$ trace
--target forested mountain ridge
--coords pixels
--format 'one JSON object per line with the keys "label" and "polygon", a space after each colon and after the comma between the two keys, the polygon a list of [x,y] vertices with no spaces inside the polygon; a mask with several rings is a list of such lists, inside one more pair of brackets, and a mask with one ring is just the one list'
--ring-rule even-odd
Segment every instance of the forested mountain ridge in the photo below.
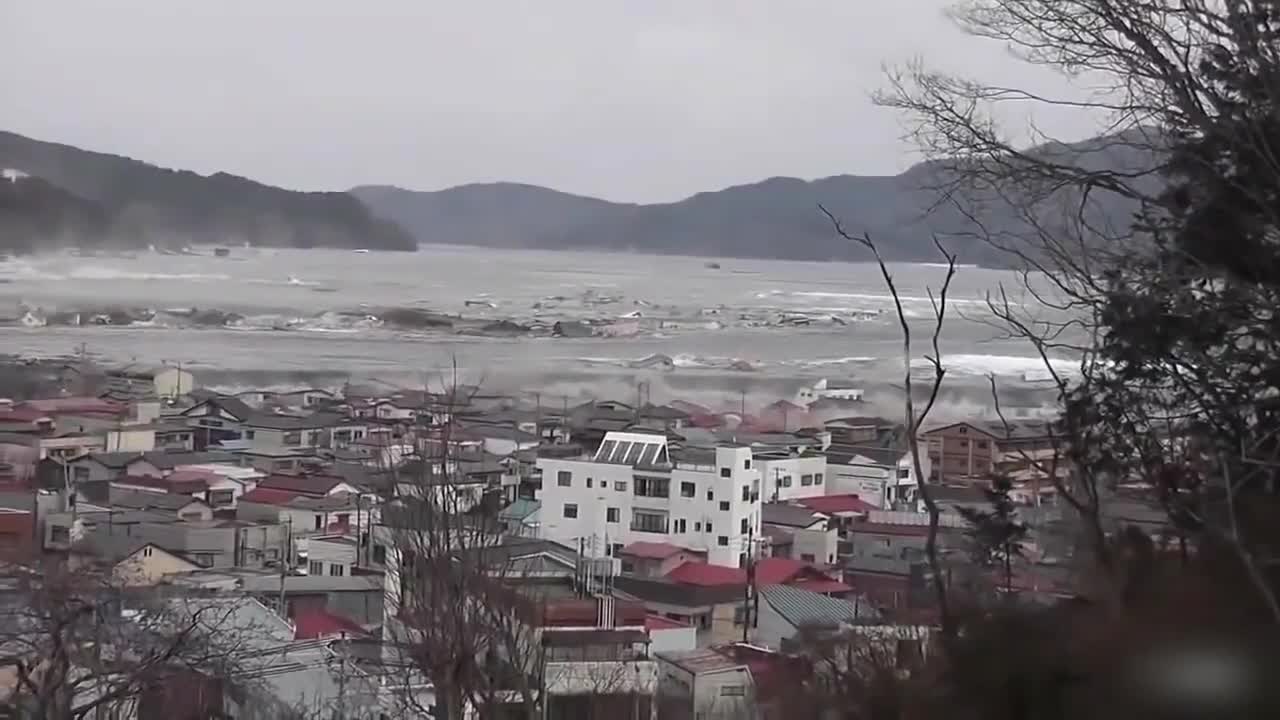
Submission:
{"label": "forested mountain ridge", "polygon": [[[0,206],[0,250],[22,251],[70,246],[179,246],[197,243],[292,247],[335,247],[411,250],[417,246],[411,236],[393,222],[374,217],[358,199],[344,192],[296,192],[221,172],[206,176],[191,171],[166,169],[128,158],[33,139],[0,131],[0,168],[10,168],[32,176],[8,189],[8,203],[17,203],[16,187],[38,179],[43,182],[44,209],[8,204]],[[96,217],[93,222],[74,221],[62,222],[47,216],[56,201],[49,188],[59,188],[69,212],[74,205]]]}
{"label": "forested mountain ridge", "polygon": [[[942,163],[920,163],[895,176],[842,175],[812,180],[780,177],[698,194],[676,202],[651,204],[616,203],[530,185],[503,183],[458,186],[430,193],[383,186],[364,186],[351,189],[376,214],[404,226],[420,242],[519,248],[605,250],[726,257],[747,257],[804,260],[866,260],[866,251],[839,237],[818,206],[831,210],[853,234],[870,233],[887,259],[903,261],[935,261],[939,257],[932,238],[938,234],[964,263],[1005,266],[1011,258],[985,241],[969,212],[939,201],[939,187],[947,185],[949,169]],[[1096,169],[1152,164],[1151,159],[1106,137],[1077,143],[1036,147],[1031,153]],[[1009,234],[1027,230],[1019,209],[989,201],[981,231]],[[1092,197],[1093,211],[1124,224],[1135,208],[1121,197]]]}

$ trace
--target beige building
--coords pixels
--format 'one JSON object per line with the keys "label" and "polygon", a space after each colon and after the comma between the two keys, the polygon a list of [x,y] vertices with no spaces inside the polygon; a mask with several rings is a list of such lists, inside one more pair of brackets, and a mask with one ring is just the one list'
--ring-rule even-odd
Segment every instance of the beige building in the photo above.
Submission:
{"label": "beige building", "polygon": [[107,390],[111,396],[124,399],[155,397],[163,399],[174,399],[188,393],[197,388],[194,376],[190,372],[175,366],[150,367],[137,365],[132,365],[107,372]]}
{"label": "beige building", "polygon": [[144,587],[158,584],[171,575],[199,570],[198,565],[149,541],[123,535],[95,534],[90,536],[75,550],[73,555],[79,563],[95,564],[101,567],[109,567],[114,584],[126,587]]}

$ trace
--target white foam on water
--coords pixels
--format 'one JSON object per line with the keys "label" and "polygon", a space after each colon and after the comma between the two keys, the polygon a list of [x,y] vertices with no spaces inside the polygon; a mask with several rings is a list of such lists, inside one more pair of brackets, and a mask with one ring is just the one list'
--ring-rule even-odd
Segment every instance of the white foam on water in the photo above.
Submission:
{"label": "white foam on water", "polygon": [[[1046,372],[1044,360],[1038,357],[993,355],[971,354],[944,354],[941,362],[948,373],[967,375],[1014,375],[1037,374]],[[1078,362],[1066,359],[1050,359],[1052,366],[1060,374],[1068,375],[1078,372]],[[912,361],[913,368],[923,369],[933,367],[927,359],[919,358]]]}

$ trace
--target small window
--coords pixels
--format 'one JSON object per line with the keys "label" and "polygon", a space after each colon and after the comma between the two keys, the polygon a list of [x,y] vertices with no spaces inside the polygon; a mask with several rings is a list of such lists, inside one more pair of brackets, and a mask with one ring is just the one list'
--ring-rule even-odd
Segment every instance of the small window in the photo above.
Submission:
{"label": "small window", "polygon": [[591,477],[587,477],[589,478],[586,478],[586,487],[590,490],[593,486],[593,480]]}
{"label": "small window", "polygon": [[572,474],[568,471],[558,471],[557,476],[557,484],[561,487],[571,487]]}
{"label": "small window", "polygon": [[741,685],[726,685],[720,687],[720,696],[725,697],[745,697],[745,686]]}
{"label": "small window", "polygon": [[620,508],[610,507],[606,511],[606,521],[609,523],[620,523]]}
{"label": "small window", "polygon": [[814,485],[822,485],[824,481],[824,473],[814,473]]}
{"label": "small window", "polygon": [[386,559],[387,550],[386,546],[379,544],[375,544],[373,548],[372,555],[373,562],[377,564],[386,564]]}
{"label": "small window", "polygon": [[323,515],[313,515],[313,529],[317,530],[321,530],[323,527]]}
{"label": "small window", "polygon": [[625,481],[615,481],[614,486],[616,491],[625,492],[628,488],[628,483]]}
{"label": "small window", "polygon": [[310,561],[308,564],[309,573],[313,575],[323,575],[324,566],[323,562],[319,561]]}
{"label": "small window", "polygon": [[967,434],[967,427],[961,426],[958,430],[958,434],[964,435]]}
{"label": "small window", "polygon": [[696,485],[692,482],[681,482],[681,497],[692,498],[696,496]]}
{"label": "small window", "polygon": [[732,476],[732,471],[730,467],[725,467],[720,469],[720,476],[723,478],[728,478]]}
{"label": "small window", "polygon": [[577,504],[567,503],[563,506],[563,517],[572,519],[578,517],[578,508]]}
{"label": "small window", "polygon": [[680,534],[684,534],[687,530],[687,520],[683,519],[677,519],[674,524],[674,532]]}
{"label": "small window", "polygon": [[749,458],[744,460],[744,469],[748,470],[751,469],[751,459]]}
{"label": "small window", "polygon": [[898,470],[897,477],[900,479],[906,479],[910,477],[911,473],[910,468],[900,467]]}
{"label": "small window", "polygon": [[721,501],[719,504],[719,509],[722,511],[729,511],[732,505],[727,501]]}
{"label": "small window", "polygon": [[977,447],[980,449],[988,449],[989,445],[988,441],[983,440],[981,441],[977,441]]}
{"label": "small window", "polygon": [[815,563],[815,556],[812,554],[802,553],[800,556],[801,561],[809,563]]}
{"label": "small window", "polygon": [[742,502],[750,502],[750,486],[745,484],[742,488]]}
{"label": "small window", "polygon": [[743,518],[740,522],[740,532],[743,534],[747,534],[749,531],[749,519]]}
{"label": "small window", "polygon": [[728,540],[729,540],[727,536],[718,536],[717,540],[718,546],[728,546]]}
{"label": "small window", "polygon": [[710,533],[713,532],[712,526],[712,522],[706,522],[704,525],[704,529],[706,533]]}
{"label": "small window", "polygon": [[152,555],[153,548],[149,546],[143,548],[142,555],[145,557],[151,557]]}
{"label": "small window", "polygon": [[695,522],[694,531],[697,532],[701,532],[702,530],[702,523],[700,522]]}
{"label": "small window", "polygon": [[713,490],[708,489],[706,497],[707,501],[713,501],[714,499],[714,494]]}
{"label": "small window", "polygon": [[250,440],[254,439],[256,435],[255,431],[251,430],[246,430],[244,434],[245,438],[246,439]]}
{"label": "small window", "polygon": [[341,577],[345,575],[345,568],[343,565],[335,563],[331,563],[329,567],[329,575],[335,577]]}

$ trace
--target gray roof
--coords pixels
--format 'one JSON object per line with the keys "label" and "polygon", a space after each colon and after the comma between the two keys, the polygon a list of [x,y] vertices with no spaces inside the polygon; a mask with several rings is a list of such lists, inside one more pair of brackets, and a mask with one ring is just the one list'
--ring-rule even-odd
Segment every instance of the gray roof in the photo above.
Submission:
{"label": "gray roof", "polygon": [[[352,575],[337,577],[317,575],[303,576],[285,575],[285,593],[308,594],[326,592],[382,592],[384,588],[384,577],[379,573],[369,575]],[[239,585],[244,591],[254,593],[278,593],[280,589],[280,577],[278,573],[264,573],[239,577]]]}
{"label": "gray roof", "polygon": [[74,459],[79,460],[87,457],[110,469],[122,469],[129,463],[142,456],[142,453],[134,452],[94,452]]}
{"label": "gray roof", "polygon": [[351,424],[362,424],[357,421],[352,421],[342,415],[331,413],[317,413],[307,416],[282,415],[266,413],[255,413],[243,421],[244,426],[250,428],[261,428],[281,430],[293,430],[318,429]]}
{"label": "gray roof", "polygon": [[505,508],[499,514],[499,518],[503,520],[518,520],[523,521],[535,513],[540,509],[540,502],[534,500],[522,499],[517,499]]}
{"label": "gray roof", "polygon": [[805,528],[826,517],[821,514],[800,506],[779,502],[771,502],[763,504],[761,522],[767,524],[801,528]]}
{"label": "gray roof", "polygon": [[217,406],[239,419],[244,420],[254,415],[255,411],[246,403],[242,400],[236,397],[221,395],[216,395],[205,400],[184,411],[183,414],[187,415],[191,409],[198,407],[206,402]]}
{"label": "gray roof", "polygon": [[192,504],[199,504],[203,506],[203,502],[191,496],[186,495],[151,492],[113,487],[109,490],[109,501],[113,507],[119,507],[140,510],[165,510],[176,512]]}
{"label": "gray roof", "polygon": [[789,623],[796,628],[813,627],[831,627],[856,620],[878,617],[878,612],[867,602],[854,602],[830,597],[796,587],[784,585],[767,585],[760,589],[761,596],[771,607]]}
{"label": "gray roof", "polygon": [[163,470],[169,470],[181,465],[210,464],[238,464],[239,460],[236,454],[223,451],[181,452],[170,452],[156,451],[141,454],[143,458],[157,468]]}
{"label": "gray roof", "polygon": [[906,453],[906,449],[897,447],[840,445],[833,444],[826,454],[829,463],[843,465],[851,464],[859,457],[865,458],[879,465],[890,466],[896,466]]}

